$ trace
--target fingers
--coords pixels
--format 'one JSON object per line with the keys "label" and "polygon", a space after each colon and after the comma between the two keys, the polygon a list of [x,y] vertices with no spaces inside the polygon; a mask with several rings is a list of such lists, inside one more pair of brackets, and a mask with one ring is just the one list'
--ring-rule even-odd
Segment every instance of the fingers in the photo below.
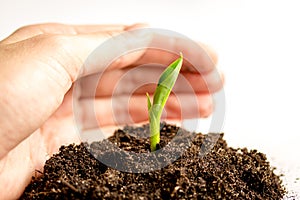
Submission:
{"label": "fingers", "polygon": [[[105,126],[115,126],[127,124],[137,123],[148,120],[147,102],[145,95],[135,95],[130,98],[127,96],[117,96],[112,99],[107,98],[87,99],[82,99],[79,104],[81,115],[81,123],[83,129],[90,129]],[[208,93],[204,95],[200,94],[195,95],[189,94],[171,94],[166,104],[162,119],[168,119],[181,120],[191,118],[207,117],[212,111],[213,107],[212,98]]]}
{"label": "fingers", "polygon": [[[83,76],[99,72],[99,68],[108,70],[115,69],[120,69],[128,66],[130,60],[131,62],[131,67],[133,67],[151,63],[159,64],[167,66],[178,57],[179,52],[182,52],[184,56],[184,64],[182,70],[183,71],[202,74],[215,73],[213,77],[217,77],[217,71],[215,70],[217,61],[217,55],[213,50],[205,45],[196,43],[185,37],[176,35],[167,35],[162,31],[154,29],[139,29],[139,31],[126,32],[119,37],[115,37],[105,44],[100,46],[88,59],[85,63],[84,69],[90,71],[88,72],[84,71]],[[131,35],[138,35],[143,38],[143,42],[134,42],[130,41]],[[110,52],[111,56],[103,59],[104,52]],[[130,43],[127,45],[119,45],[123,43]],[[145,44],[146,39],[148,44],[146,46]],[[132,57],[136,58],[135,61]],[[118,48],[114,47],[118,46]]]}
{"label": "fingers", "polygon": [[[141,94],[143,95],[147,92],[152,94],[155,90],[158,79],[165,68],[164,66],[158,65],[144,65],[138,67],[121,69],[106,71],[103,73],[99,73],[91,75],[86,77],[80,81],[80,85],[82,89],[81,97],[108,97],[114,95],[120,95]],[[218,73],[217,69],[214,70],[206,74],[193,73],[182,71],[177,80],[172,91],[176,93],[210,93],[214,92],[218,90],[222,87],[223,79],[223,75]],[[96,93],[95,92],[95,88],[97,84]]]}

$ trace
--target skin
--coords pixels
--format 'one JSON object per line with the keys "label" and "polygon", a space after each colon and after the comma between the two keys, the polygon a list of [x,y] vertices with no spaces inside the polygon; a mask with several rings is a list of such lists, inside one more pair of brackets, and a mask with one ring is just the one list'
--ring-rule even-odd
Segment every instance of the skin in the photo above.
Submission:
{"label": "skin", "polygon": [[[36,175],[36,170],[41,170],[47,158],[57,151],[61,145],[80,142],[73,112],[73,86],[79,76],[80,69],[87,57],[97,46],[113,36],[129,30],[146,27],[142,24],[136,24],[131,26],[121,25],[86,25],[41,24],[22,27],[0,42],[0,172],[0,199],[14,199],[19,197],[30,180],[32,175]],[[110,130],[121,124],[132,123],[141,123],[147,120],[147,110],[145,93],[153,94],[156,85],[149,85],[138,88],[132,95],[133,85],[139,85],[141,80],[159,77],[161,71],[150,65],[135,73],[127,76],[124,80],[128,85],[113,92],[118,80],[132,68],[152,62],[168,65],[178,57],[170,53],[150,49],[123,56],[114,63],[105,71],[101,65],[93,69],[88,70],[83,73],[83,82],[85,86],[89,86],[89,82],[99,77],[99,73],[103,75],[97,88],[95,97],[91,97],[88,93],[82,92],[80,101],[82,105],[83,114],[82,123],[84,130],[95,128],[100,125],[103,130]],[[186,91],[179,80],[175,86],[165,108],[165,118],[170,120],[179,121],[183,118],[197,117],[194,111],[202,117],[207,117],[212,111],[213,107],[211,93],[221,89],[223,81],[223,76],[219,74],[215,66],[217,59],[215,52],[201,43],[208,56],[192,54],[188,56],[199,60],[199,69],[201,74],[186,62],[183,67],[181,73],[186,80],[191,84],[193,91]],[[136,36],[130,43],[139,42],[149,45],[153,42],[159,42],[178,52],[188,55],[189,46],[179,39],[174,43],[172,36],[168,37],[156,35],[151,37],[144,37]],[[119,119],[115,120],[115,110],[110,107],[112,98],[116,99],[118,103],[127,109],[118,109],[117,114]],[[90,110],[84,107],[92,101],[95,103],[95,111],[97,122],[93,121],[90,115]],[[198,103],[196,107],[192,104],[183,104],[191,98],[196,99]],[[180,114],[181,109],[191,114],[184,116]],[[130,102],[123,105],[124,99]],[[103,57],[99,56],[99,64]],[[210,91],[206,88],[209,84]],[[130,47],[125,45],[125,49]],[[146,73],[147,77],[142,76]]]}

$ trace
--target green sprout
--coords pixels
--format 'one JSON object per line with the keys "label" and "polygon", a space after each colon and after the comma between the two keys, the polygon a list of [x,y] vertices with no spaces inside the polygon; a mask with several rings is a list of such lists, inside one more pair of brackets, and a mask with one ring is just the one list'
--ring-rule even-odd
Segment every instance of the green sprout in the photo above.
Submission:
{"label": "green sprout", "polygon": [[150,127],[150,147],[152,152],[156,150],[157,144],[159,144],[160,140],[160,121],[162,112],[167,100],[176,81],[182,65],[183,61],[183,57],[181,53],[180,54],[180,58],[179,58],[172,63],[164,70],[159,79],[153,98],[153,102],[151,105],[151,101],[148,93],[146,94],[147,96],[148,110],[148,115]]}

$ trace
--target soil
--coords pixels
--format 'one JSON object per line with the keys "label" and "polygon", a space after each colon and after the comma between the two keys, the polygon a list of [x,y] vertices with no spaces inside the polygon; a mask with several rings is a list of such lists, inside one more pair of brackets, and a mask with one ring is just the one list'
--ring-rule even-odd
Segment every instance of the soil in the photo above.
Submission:
{"label": "soil", "polygon": [[[94,142],[90,144],[84,143],[77,145],[62,146],[57,154],[53,155],[45,164],[43,173],[39,177],[34,177],[20,199],[244,199],[282,199],[285,191],[279,176],[277,176],[267,160],[266,155],[257,151],[244,148],[237,149],[229,147],[223,138],[223,134],[209,134],[193,133],[169,124],[162,124],[160,149],[154,153],[150,153],[149,138],[149,128],[147,124],[142,127],[134,127],[128,126],[121,130],[117,130],[112,137],[98,142]],[[211,149],[205,154],[206,149]]]}

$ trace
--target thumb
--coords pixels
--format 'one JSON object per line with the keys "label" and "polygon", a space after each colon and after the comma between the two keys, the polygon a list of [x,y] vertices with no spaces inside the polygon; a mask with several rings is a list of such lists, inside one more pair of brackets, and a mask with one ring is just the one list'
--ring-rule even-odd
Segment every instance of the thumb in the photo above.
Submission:
{"label": "thumb", "polygon": [[[0,159],[4,157],[7,153],[41,126],[55,111],[60,105],[66,93],[71,87],[73,82],[81,75],[85,75],[101,71],[116,56],[120,53],[137,47],[146,46],[150,43],[151,38],[144,31],[128,31],[124,32],[99,32],[90,34],[68,35],[41,35],[33,37],[23,41],[8,45],[0,45],[0,52],[1,56],[0,61],[0,92]],[[124,57],[117,60],[118,65],[125,66],[129,65],[141,56],[140,54],[133,54],[130,58]],[[101,51],[97,51],[89,56],[99,44],[104,46]],[[119,33],[123,33],[115,39],[114,39]],[[84,71],[80,69],[84,66]],[[88,62],[83,63],[87,59]]]}

